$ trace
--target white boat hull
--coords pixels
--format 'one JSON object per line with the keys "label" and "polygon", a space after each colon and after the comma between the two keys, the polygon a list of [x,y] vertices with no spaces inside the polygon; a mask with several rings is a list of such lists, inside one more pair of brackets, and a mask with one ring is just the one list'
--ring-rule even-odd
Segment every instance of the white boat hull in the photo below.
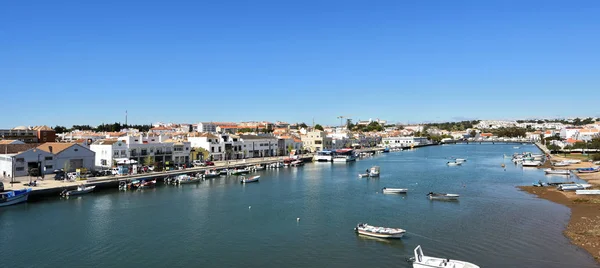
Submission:
{"label": "white boat hull", "polygon": [[385,194],[398,194],[405,193],[409,190],[408,189],[396,188],[385,188],[381,191]]}
{"label": "white boat hull", "polygon": [[579,195],[600,195],[600,190],[576,190],[576,194]]}
{"label": "white boat hull", "polygon": [[546,169],[545,172],[547,174],[565,175],[569,175],[570,173],[570,171],[568,170],[554,170]]}
{"label": "white boat hull", "polygon": [[428,195],[429,199],[434,200],[458,200],[459,196],[458,194],[441,194],[439,195]]}
{"label": "white boat hull", "polygon": [[375,233],[362,230],[359,229],[357,232],[362,235],[363,235],[380,238],[393,239],[399,239],[403,237],[404,233],[392,234],[387,234]]}
{"label": "white boat hull", "polygon": [[27,201],[29,193],[21,195],[20,195],[13,198],[9,198],[6,202],[0,202],[0,207],[2,207],[22,203]]}
{"label": "white boat hull", "polygon": [[194,179],[187,180],[183,180],[179,181],[179,184],[189,184],[201,182],[199,181],[202,179],[198,178],[192,178]]}
{"label": "white boat hull", "polygon": [[475,264],[463,261],[455,260],[444,258],[425,256],[422,251],[420,245],[415,248],[414,253],[413,268],[430,268],[434,267],[438,268],[442,267],[455,268],[480,268]]}
{"label": "white boat hull", "polygon": [[66,192],[65,196],[73,196],[86,194],[92,192],[95,188],[97,186],[89,186],[82,190],[73,190]]}

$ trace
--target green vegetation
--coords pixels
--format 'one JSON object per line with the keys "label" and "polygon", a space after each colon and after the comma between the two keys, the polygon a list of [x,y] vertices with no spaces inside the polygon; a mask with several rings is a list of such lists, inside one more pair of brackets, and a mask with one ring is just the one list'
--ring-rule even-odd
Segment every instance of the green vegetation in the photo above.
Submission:
{"label": "green vegetation", "polygon": [[154,161],[153,157],[151,156],[147,156],[146,158],[145,156],[143,163],[144,165],[149,166],[153,165]]}
{"label": "green vegetation", "polygon": [[595,119],[591,117],[589,117],[584,119],[578,118],[576,118],[572,121],[561,119],[554,119],[534,120],[517,120],[517,123],[536,123],[540,124],[545,123],[556,123],[571,124],[577,126],[579,126],[589,124],[600,121],[600,117]]}
{"label": "green vegetation", "polygon": [[592,160],[595,161],[600,161],[600,153],[596,153],[595,155],[594,153],[591,157]]}
{"label": "green vegetation", "polygon": [[512,127],[508,127],[510,128],[502,128],[490,130],[491,133],[496,136],[501,137],[525,137],[526,135],[526,129],[522,128]]}
{"label": "green vegetation", "polygon": [[56,126],[52,128],[57,132],[55,133],[62,133],[69,132],[75,130],[105,132],[117,132],[125,128],[133,128],[137,129],[141,132],[145,132],[149,131],[152,126],[150,125],[130,125],[118,123],[117,122],[112,124],[103,124],[96,126],[98,127],[93,127],[89,125],[73,125],[70,129],[63,126]]}
{"label": "green vegetation", "polygon": [[357,131],[368,132],[379,131],[383,131],[384,127],[377,122],[373,121],[367,125],[356,125],[350,130]]}
{"label": "green vegetation", "polygon": [[550,152],[554,151],[557,151],[561,149],[558,145],[552,144],[550,144],[546,146],[548,150],[552,151]]}
{"label": "green vegetation", "polygon": [[438,123],[434,123],[426,124],[426,127],[435,127],[441,130],[454,131],[464,131],[471,128],[480,122],[479,120],[473,120],[471,121],[450,122]]}
{"label": "green vegetation", "polygon": [[323,131],[324,129],[320,124],[316,124],[314,128],[314,129],[318,130]]}

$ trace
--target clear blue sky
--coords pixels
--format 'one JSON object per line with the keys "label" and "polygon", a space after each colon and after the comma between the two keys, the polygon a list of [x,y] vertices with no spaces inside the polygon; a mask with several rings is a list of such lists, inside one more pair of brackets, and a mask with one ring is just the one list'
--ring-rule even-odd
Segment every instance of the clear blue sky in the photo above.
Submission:
{"label": "clear blue sky", "polygon": [[381,118],[396,122],[443,121],[467,118],[490,119],[600,115],[600,1],[397,1],[351,1],[347,0],[309,1],[67,1],[3,1],[0,5],[0,85],[3,114],[0,118],[0,129],[22,125],[66,125],[124,121],[125,110],[129,111],[129,123],[268,120],[301,121],[336,125],[338,115],[349,115],[355,119]]}

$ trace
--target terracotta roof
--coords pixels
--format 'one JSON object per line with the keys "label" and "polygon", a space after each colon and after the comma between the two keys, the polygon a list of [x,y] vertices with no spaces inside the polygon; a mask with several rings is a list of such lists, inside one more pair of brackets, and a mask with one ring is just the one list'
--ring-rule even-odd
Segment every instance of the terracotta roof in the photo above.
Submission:
{"label": "terracotta roof", "polygon": [[[72,146],[77,144],[75,143],[66,143],[52,142],[48,142],[50,143],[45,143],[37,147],[39,149],[50,153],[57,154],[58,154],[66,149],[70,148]],[[52,151],[50,151],[50,147],[52,147]]]}
{"label": "terracotta roof", "polygon": [[31,129],[36,130],[44,130],[46,131],[53,130],[53,129],[45,125],[43,126],[36,126]]}
{"label": "terracotta roof", "polygon": [[567,143],[571,143],[582,142],[581,140],[577,140],[572,138],[570,138],[566,140]]}
{"label": "terracotta roof", "polygon": [[35,148],[40,144],[38,143],[30,143],[26,144],[0,144],[0,154],[4,154],[5,153],[10,154],[14,154],[26,151],[30,149]]}
{"label": "terracotta roof", "polygon": [[111,145],[118,142],[120,140],[116,139],[105,139],[103,140],[99,140],[94,142],[93,144],[96,145]]}

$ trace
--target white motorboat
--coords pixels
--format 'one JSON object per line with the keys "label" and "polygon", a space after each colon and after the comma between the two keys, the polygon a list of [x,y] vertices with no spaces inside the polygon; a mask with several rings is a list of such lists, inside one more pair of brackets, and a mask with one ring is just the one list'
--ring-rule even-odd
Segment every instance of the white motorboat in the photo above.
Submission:
{"label": "white motorboat", "polygon": [[400,188],[389,188],[385,187],[381,189],[384,194],[396,194],[405,193],[409,190],[408,189]]}
{"label": "white motorboat", "polygon": [[576,194],[579,195],[600,195],[600,190],[576,190]]}
{"label": "white motorboat", "polygon": [[215,170],[210,170],[212,171],[208,171],[202,176],[206,179],[216,178],[221,176],[221,173]]}
{"label": "white motorboat", "polygon": [[463,164],[460,162],[447,162],[447,165],[450,166],[457,166]]}
{"label": "white motorboat", "polygon": [[552,163],[552,165],[558,167],[562,167],[569,166],[571,163],[563,161],[559,162]]}
{"label": "white motorboat", "polygon": [[26,202],[29,194],[32,190],[31,188],[25,188],[27,189],[9,191],[5,192],[0,192],[0,207],[1,207],[18,204],[19,203]]}
{"label": "white motorboat", "polygon": [[398,239],[402,237],[406,232],[405,230],[398,228],[394,228],[378,227],[369,225],[365,223],[359,223],[354,230],[358,233],[363,235],[381,238]]}
{"label": "white motorboat", "polygon": [[176,177],[176,182],[179,184],[188,184],[200,182],[201,178],[202,177],[194,177],[187,175],[180,175]]}
{"label": "white motorboat", "polygon": [[561,162],[563,162],[571,164],[577,164],[581,163],[581,160],[568,159],[563,161]]}
{"label": "white motorboat", "polygon": [[369,177],[369,174],[367,173],[361,173],[359,174],[358,175],[359,178]]}
{"label": "white motorboat", "polygon": [[459,194],[440,193],[435,193],[431,192],[426,195],[432,200],[456,200],[459,198]]}
{"label": "white motorboat", "polygon": [[255,175],[257,176],[252,176],[247,178],[244,176],[241,177],[240,181],[241,183],[245,183],[258,182],[260,177],[260,175]]}
{"label": "white motorboat", "polygon": [[302,166],[304,165],[303,161],[299,159],[299,160],[292,161],[290,165],[296,167]]}
{"label": "white motorboat", "polygon": [[411,260],[413,261],[413,268],[430,268],[434,267],[439,268],[439,267],[458,268],[480,268],[475,264],[463,261],[449,259],[447,258],[442,258],[426,256],[423,253],[420,245],[415,248],[414,252],[414,256]]}
{"label": "white motorboat", "polygon": [[267,167],[260,164],[258,164],[254,166],[253,165],[252,170],[256,171],[263,170],[267,169],[265,168]]}
{"label": "white motorboat", "polygon": [[321,162],[331,162],[333,158],[333,152],[331,151],[319,151],[313,158],[314,161]]}
{"label": "white motorboat", "polygon": [[585,189],[592,187],[592,185],[590,184],[562,184],[557,187],[558,190],[565,191],[586,190]]}
{"label": "white motorboat", "polygon": [[370,168],[369,172],[369,176],[372,177],[379,177],[380,175],[380,167],[378,166],[374,166]]}
{"label": "white motorboat", "polygon": [[566,175],[569,175],[570,173],[570,171],[568,170],[557,170],[548,168],[543,171],[547,174]]}
{"label": "white motorboat", "polygon": [[457,163],[463,163],[467,161],[466,159],[458,158],[456,158],[455,161]]}
{"label": "white motorboat", "polygon": [[539,161],[523,161],[522,164],[523,167],[537,167],[542,165],[543,164]]}
{"label": "white motorboat", "polygon": [[81,195],[86,194],[91,192],[95,189],[96,185],[92,186],[79,185],[76,190],[70,190],[68,191],[66,190],[61,193],[62,196],[70,196]]}
{"label": "white motorboat", "polygon": [[229,171],[228,169],[221,169],[219,172],[220,175],[228,175]]}

